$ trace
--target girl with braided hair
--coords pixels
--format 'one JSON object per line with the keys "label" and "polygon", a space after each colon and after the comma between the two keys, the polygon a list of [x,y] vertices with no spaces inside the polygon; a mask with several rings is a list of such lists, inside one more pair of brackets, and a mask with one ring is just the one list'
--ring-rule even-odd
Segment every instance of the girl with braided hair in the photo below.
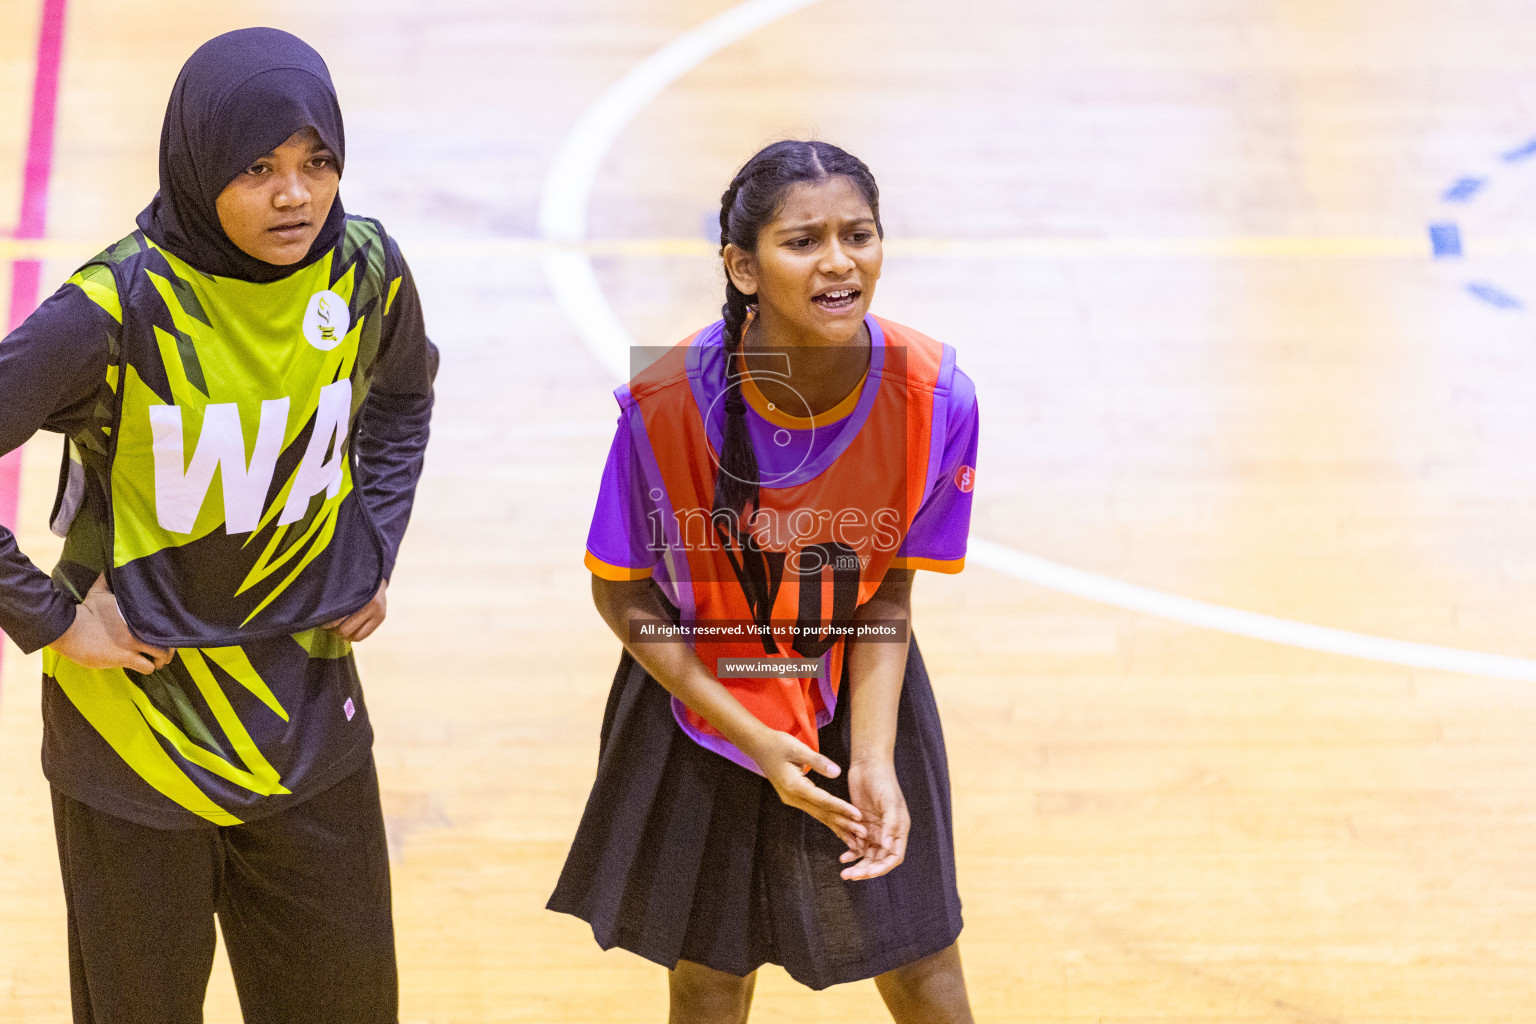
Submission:
{"label": "girl with braided hair", "polygon": [[595,604],[625,646],[603,721],[597,779],[550,907],[588,920],[600,945],[623,947],[669,968],[673,1024],[746,1021],[757,967],[775,962],[812,989],[872,977],[898,1023],[971,1021],[956,941],[961,928],[945,750],[932,690],[909,625],[912,569],[961,570],[968,528],[978,428],[974,385],[955,366],[954,349],[868,312],[883,260],[878,188],[863,162],[827,142],[783,141],[748,160],[723,196],[720,221],[726,293],[722,319],[660,355],[616,393],[622,412],[587,545]]}

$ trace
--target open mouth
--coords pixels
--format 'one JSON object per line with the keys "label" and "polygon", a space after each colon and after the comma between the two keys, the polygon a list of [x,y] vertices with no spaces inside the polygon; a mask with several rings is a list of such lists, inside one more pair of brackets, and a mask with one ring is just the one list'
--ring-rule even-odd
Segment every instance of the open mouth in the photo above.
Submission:
{"label": "open mouth", "polygon": [[309,228],[309,221],[299,221],[278,225],[268,229],[269,233],[285,240],[292,240],[302,237]]}
{"label": "open mouth", "polygon": [[861,293],[859,289],[845,288],[821,293],[813,297],[812,301],[820,308],[827,312],[836,313],[851,310]]}

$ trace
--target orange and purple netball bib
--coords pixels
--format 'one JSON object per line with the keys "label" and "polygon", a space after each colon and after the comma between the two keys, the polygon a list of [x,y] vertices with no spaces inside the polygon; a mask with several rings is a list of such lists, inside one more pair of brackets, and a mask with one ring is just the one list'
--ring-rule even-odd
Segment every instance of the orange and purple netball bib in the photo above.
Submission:
{"label": "orange and purple netball bib", "polygon": [[[953,349],[899,325],[869,317],[868,369],[861,384],[836,408],[815,416],[805,408],[783,408],[785,394],[793,394],[788,356],[761,354],[728,366],[718,323],[664,353],[616,394],[622,411],[589,538],[586,565],[600,577],[617,580],[653,577],[680,611],[677,626],[667,637],[634,635],[630,640],[672,639],[690,644],[701,660],[758,719],[817,748],[817,730],[833,717],[847,642],[907,642],[904,623],[855,623],[854,616],[893,567],[958,572],[963,564],[974,476],[977,420],[974,387],[955,366]],[[746,423],[759,468],[757,505],[739,515],[713,507],[728,392],[739,387],[747,404]],[[674,699],[674,716],[692,740],[754,770],[755,766],[698,714]],[[765,399],[761,384],[777,377],[781,407]]]}

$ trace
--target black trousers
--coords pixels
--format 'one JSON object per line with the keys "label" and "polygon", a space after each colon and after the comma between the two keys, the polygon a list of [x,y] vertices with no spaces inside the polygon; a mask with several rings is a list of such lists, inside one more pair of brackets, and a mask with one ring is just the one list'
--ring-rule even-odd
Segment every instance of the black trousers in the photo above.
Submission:
{"label": "black trousers", "polygon": [[215,951],[214,914],[223,931],[244,1020],[249,1024],[396,1024],[398,995],[388,858],[376,773],[371,762],[329,790],[271,817],[243,825],[176,831],[154,829],[98,811],[54,790],[53,808],[66,900],[74,1024],[199,1024]]}

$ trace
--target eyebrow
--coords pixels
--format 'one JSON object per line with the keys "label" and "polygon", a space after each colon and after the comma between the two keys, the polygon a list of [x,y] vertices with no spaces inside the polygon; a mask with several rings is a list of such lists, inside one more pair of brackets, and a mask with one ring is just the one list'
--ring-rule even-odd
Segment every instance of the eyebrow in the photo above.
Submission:
{"label": "eyebrow", "polygon": [[[322,140],[317,139],[312,143],[308,153],[309,156],[313,156],[323,152],[328,153],[334,156],[334,151]],[[275,158],[275,149],[253,159],[252,163],[259,160],[270,159]]]}
{"label": "eyebrow", "polygon": [[[822,226],[826,221],[814,221],[785,227],[777,230],[777,234],[785,235],[802,233]],[[873,216],[867,216],[851,221],[847,226],[873,225],[875,222]]]}

